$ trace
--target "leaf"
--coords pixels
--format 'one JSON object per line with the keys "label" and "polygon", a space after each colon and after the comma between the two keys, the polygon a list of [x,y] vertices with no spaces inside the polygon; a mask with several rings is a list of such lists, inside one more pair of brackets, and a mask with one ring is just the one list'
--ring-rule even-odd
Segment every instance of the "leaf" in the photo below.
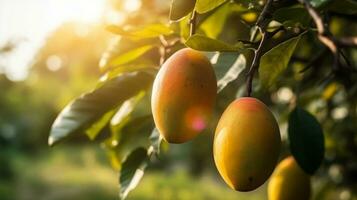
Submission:
{"label": "leaf", "polygon": [[288,27],[292,27],[296,25],[296,24],[300,25],[304,27],[308,27],[310,20],[311,20],[309,15],[305,9],[301,7],[290,7],[288,8],[282,8],[274,12],[273,17],[273,19],[281,23],[285,26]]}
{"label": "leaf", "polygon": [[152,72],[157,73],[158,69],[157,64],[152,63],[148,62],[142,62],[141,64],[140,60],[138,63],[136,62],[119,66],[111,70],[106,73],[101,77],[101,81],[106,81],[118,76],[124,73],[130,72],[141,71]]}
{"label": "leaf", "polygon": [[173,33],[173,31],[169,26],[162,24],[151,24],[146,26],[138,28],[132,29],[128,29],[126,30],[120,27],[115,25],[111,25],[107,27],[107,30],[115,34],[128,37],[133,39],[137,39],[152,38],[158,37],[161,35],[169,35]]}
{"label": "leaf", "polygon": [[[123,127],[129,123],[132,118],[132,116],[131,116],[135,109],[137,109],[136,106],[142,101],[144,96],[145,96],[145,92],[143,91],[141,92],[140,92],[135,96],[125,101],[120,107],[110,121],[111,129],[113,136],[110,140],[109,143],[110,145],[115,139],[116,143],[115,141],[116,145],[120,139],[121,134],[122,136],[122,131]],[[146,113],[141,116],[149,115]]]}
{"label": "leaf", "polygon": [[94,140],[101,130],[108,124],[110,120],[113,116],[116,113],[113,111],[109,111],[101,117],[98,121],[91,125],[92,126],[85,131],[85,132],[90,139],[93,140]]}
{"label": "leaf", "polygon": [[212,10],[225,2],[227,0],[198,0],[196,1],[195,10],[200,14],[208,12]]}
{"label": "leaf", "polygon": [[329,5],[329,10],[339,13],[351,15],[356,15],[357,13],[357,2],[352,0],[340,0],[336,1],[332,1]]}
{"label": "leaf", "polygon": [[137,59],[144,54],[156,46],[153,45],[147,45],[131,50],[116,57],[112,60],[110,61],[109,66],[114,67],[116,67],[120,65],[126,64]]}
{"label": "leaf", "polygon": [[171,6],[170,9],[170,20],[176,21],[181,19],[191,12],[192,12],[195,6],[196,0],[172,0]]}
{"label": "leaf", "polygon": [[122,164],[119,181],[120,183],[120,198],[125,199],[130,191],[136,187],[140,181],[143,175],[146,168],[150,161],[151,156],[159,154],[160,149],[160,145],[163,140],[156,128],[154,128],[149,138],[151,144],[147,151],[145,148],[140,147],[132,151],[127,158]]}
{"label": "leaf", "polygon": [[[331,1],[332,0],[309,0],[309,1],[312,6],[317,8]],[[337,0],[340,1],[342,0]]]}
{"label": "leaf", "polygon": [[48,142],[50,146],[71,135],[80,133],[89,127],[104,114],[110,110],[121,104],[126,100],[135,95],[139,92],[148,88],[151,84],[153,80],[153,76],[143,72],[136,72],[132,73],[127,73],[120,76],[105,83],[100,87],[93,91],[85,94],[68,104],[57,117],[51,128],[49,139]]}
{"label": "leaf", "polygon": [[207,57],[209,57],[214,67],[215,72],[218,82],[218,92],[219,92],[229,83],[234,80],[239,76],[246,66],[246,60],[244,56],[238,53],[232,53],[230,52],[226,53],[219,52],[209,55],[206,53]]}
{"label": "leaf", "polygon": [[155,125],[152,117],[150,99],[151,96],[150,93],[141,92],[136,96],[130,99],[123,103],[121,107],[113,118],[111,122],[112,137],[106,142],[110,147],[113,142],[116,144],[114,147],[117,153],[118,157],[125,157],[129,153],[135,149],[139,147],[143,147],[147,148],[150,146],[150,142],[149,138]]}
{"label": "leaf", "polygon": [[188,16],[184,17],[179,23],[180,31],[180,35],[181,37],[184,41],[188,39],[190,35],[190,29],[189,25],[190,17]]}
{"label": "leaf", "polygon": [[120,186],[120,199],[125,199],[130,191],[134,189],[137,186],[144,174],[144,170],[145,170],[147,166],[149,161],[149,157],[145,148],[138,148],[132,152],[126,159],[123,163],[120,172],[119,182]]}
{"label": "leaf", "polygon": [[195,49],[201,51],[217,51],[236,52],[241,52],[245,49],[243,43],[239,42],[234,45],[231,45],[223,42],[219,40],[212,39],[205,36],[196,34],[188,38],[188,39],[185,43],[185,45],[193,49]]}
{"label": "leaf", "polygon": [[149,115],[137,117],[130,119],[122,128],[117,134],[118,134],[118,144],[116,148],[117,153],[119,157],[124,157],[129,153],[135,149],[139,147],[142,147],[149,148],[150,144],[150,142],[149,138],[155,125],[152,116],[151,112]]}
{"label": "leaf", "polygon": [[[140,40],[132,40],[127,38],[117,37],[116,36],[115,40],[110,40],[110,42],[107,48],[103,53],[100,59],[99,66],[102,72],[108,70],[108,68],[113,67],[109,65],[109,64],[112,60],[121,55],[134,50],[140,47],[151,45],[155,47],[156,47],[160,44],[158,39],[156,38],[152,38]],[[141,56],[140,55],[140,59],[134,59],[125,64],[121,65],[120,66],[126,65],[124,66],[130,65],[134,63],[136,64],[151,63],[158,63],[156,56],[152,56],[156,53],[158,54],[158,51],[151,51],[145,54]]]}
{"label": "leaf", "polygon": [[126,121],[126,120],[134,110],[136,106],[139,102],[144,97],[145,93],[145,92],[142,91],[135,96],[125,101],[120,107],[111,120],[111,126],[117,126],[122,127],[123,122]]}
{"label": "leaf", "polygon": [[302,34],[298,36],[290,39],[276,46],[269,51],[267,52],[261,57],[259,71],[259,76],[261,83],[262,87],[267,88],[271,87],[277,79],[284,71],[287,68],[289,61]]}
{"label": "leaf", "polygon": [[[163,139],[160,134],[156,128],[155,127],[151,134],[149,140],[150,138],[151,148],[150,146],[152,152],[158,154],[160,153],[160,146]],[[149,151],[150,153],[150,150]]]}
{"label": "leaf", "polygon": [[246,66],[246,61],[245,57],[242,54],[238,56],[238,57],[234,63],[225,74],[224,77],[220,78],[218,81],[218,92],[222,91],[227,85],[229,83],[233,81],[242,73]]}
{"label": "leaf", "polygon": [[324,153],[324,138],[322,129],[319,123],[315,117],[306,111],[298,107],[291,112],[289,119],[288,132],[291,152],[299,165],[305,172],[312,175],[319,167],[323,161]]}
{"label": "leaf", "polygon": [[199,26],[201,30],[203,30],[208,37],[213,38],[217,38],[217,37],[223,30],[223,28],[226,22],[226,20],[230,13],[231,9],[230,9],[232,5],[227,4],[221,7],[211,15],[205,19],[203,23]]}

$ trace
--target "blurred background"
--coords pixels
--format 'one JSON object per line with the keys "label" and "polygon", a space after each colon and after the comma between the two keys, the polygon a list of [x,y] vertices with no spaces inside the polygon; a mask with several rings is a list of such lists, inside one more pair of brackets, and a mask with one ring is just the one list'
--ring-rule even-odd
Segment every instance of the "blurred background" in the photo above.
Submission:
{"label": "blurred background", "polygon": [[[85,138],[68,142],[50,149],[47,144],[48,135],[52,122],[63,107],[74,98],[94,87],[100,75],[98,65],[102,53],[114,37],[104,29],[106,24],[120,24],[141,6],[141,0],[116,1],[112,0],[0,0],[0,188],[0,199],[42,200],[79,199],[118,199],[118,174],[111,166],[104,151],[98,143],[91,143]],[[176,158],[167,160],[177,160],[177,164],[172,164],[164,170],[150,170],[136,191],[129,195],[129,199],[156,199],[158,194],[163,199],[220,199],[222,195],[230,199],[238,196],[221,182],[217,183],[210,175],[203,173],[205,168],[189,170],[189,151],[193,147],[189,144],[184,147],[172,148]],[[163,1],[163,12],[168,12],[169,4]],[[194,176],[203,175],[199,179]]]}
{"label": "blurred background", "polygon": [[[47,144],[48,135],[52,122],[63,107],[74,98],[94,87],[100,75],[98,65],[102,54],[115,37],[104,29],[106,24],[119,25],[127,20],[143,20],[136,12],[156,12],[162,15],[161,21],[167,20],[170,1],[165,0],[8,0],[0,0],[0,199],[39,200],[84,199],[118,199],[118,174],[111,166],[106,153],[98,142],[90,142],[84,137],[69,141],[50,149]],[[150,168],[137,188],[129,195],[128,199],[217,199],[227,200],[232,199],[257,200],[266,199],[266,185],[255,191],[248,193],[239,193],[229,189],[222,181],[215,169],[211,152],[211,138],[209,134],[203,135],[193,141],[183,145],[171,145],[159,159]],[[316,199],[327,199],[356,200],[356,185],[354,181],[346,187],[342,182],[342,165],[332,165],[327,169],[327,173],[318,174],[313,186],[322,194],[315,194]],[[290,89],[282,88],[277,95],[282,101],[292,95]],[[352,141],[356,140],[356,136],[352,132]],[[329,145],[337,145],[331,140]],[[336,114],[343,115],[343,110]]]}

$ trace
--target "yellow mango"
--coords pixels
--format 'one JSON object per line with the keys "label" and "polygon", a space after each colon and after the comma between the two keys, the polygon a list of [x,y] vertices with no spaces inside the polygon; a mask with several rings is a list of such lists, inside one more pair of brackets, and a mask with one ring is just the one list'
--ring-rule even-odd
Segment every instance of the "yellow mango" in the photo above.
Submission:
{"label": "yellow mango", "polygon": [[154,81],[151,102],[152,112],[156,126],[159,132],[168,143],[182,143],[192,139],[207,127],[213,112],[217,91],[217,82],[213,68],[209,60],[205,55],[198,51],[187,48],[175,52],[169,59],[167,59],[160,69]]}
{"label": "yellow mango", "polygon": [[274,172],[269,182],[268,187],[268,196],[269,200],[309,200],[311,192],[311,187],[310,178],[298,165],[292,156],[289,156],[282,161],[278,166]]}
{"label": "yellow mango", "polygon": [[219,172],[223,179],[232,189],[239,191],[250,191],[255,189],[264,183],[272,173],[277,163],[281,145],[280,131],[276,120],[267,106],[256,98],[248,97],[244,97],[236,100],[230,104],[224,112],[220,119],[216,129],[213,148],[214,161]]}

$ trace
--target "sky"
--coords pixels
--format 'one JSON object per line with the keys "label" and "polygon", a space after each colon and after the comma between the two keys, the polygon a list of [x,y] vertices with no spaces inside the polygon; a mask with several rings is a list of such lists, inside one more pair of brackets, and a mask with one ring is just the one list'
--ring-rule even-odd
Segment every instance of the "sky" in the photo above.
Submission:
{"label": "sky", "polygon": [[[37,50],[43,45],[48,35],[63,23],[70,21],[90,24],[103,22],[103,18],[107,18],[111,21],[119,20],[118,13],[113,13],[108,11],[108,2],[105,0],[0,0],[0,48],[10,41],[18,44],[13,52],[0,56],[0,73],[5,73],[12,80],[21,80],[25,79],[28,73],[28,68],[36,54]],[[138,0],[126,0],[124,7],[129,11],[138,8]]]}

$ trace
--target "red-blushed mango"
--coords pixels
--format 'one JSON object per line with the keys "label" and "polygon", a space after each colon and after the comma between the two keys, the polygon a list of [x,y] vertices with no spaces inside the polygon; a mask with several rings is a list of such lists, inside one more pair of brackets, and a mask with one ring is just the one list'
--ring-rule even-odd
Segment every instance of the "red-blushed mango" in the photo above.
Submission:
{"label": "red-blushed mango", "polygon": [[176,52],[163,64],[158,73],[154,82],[151,101],[152,111],[156,126],[159,132],[168,143],[183,143],[193,138],[207,127],[210,119],[212,115],[217,93],[217,82],[213,68],[208,58],[198,51],[186,48]]}
{"label": "red-blushed mango", "polygon": [[257,99],[250,97],[244,97],[236,100],[230,104],[224,112],[220,119],[216,129],[213,147],[213,153],[216,166],[220,174],[226,183],[233,189],[239,191],[250,191],[256,189],[266,181],[272,173],[277,163],[280,151],[281,143],[280,132],[277,122],[268,107],[263,103]]}
{"label": "red-blushed mango", "polygon": [[292,156],[289,156],[282,161],[275,170],[269,182],[268,187],[268,196],[269,200],[307,200],[310,198],[311,190],[311,185],[310,178],[298,165]]}

